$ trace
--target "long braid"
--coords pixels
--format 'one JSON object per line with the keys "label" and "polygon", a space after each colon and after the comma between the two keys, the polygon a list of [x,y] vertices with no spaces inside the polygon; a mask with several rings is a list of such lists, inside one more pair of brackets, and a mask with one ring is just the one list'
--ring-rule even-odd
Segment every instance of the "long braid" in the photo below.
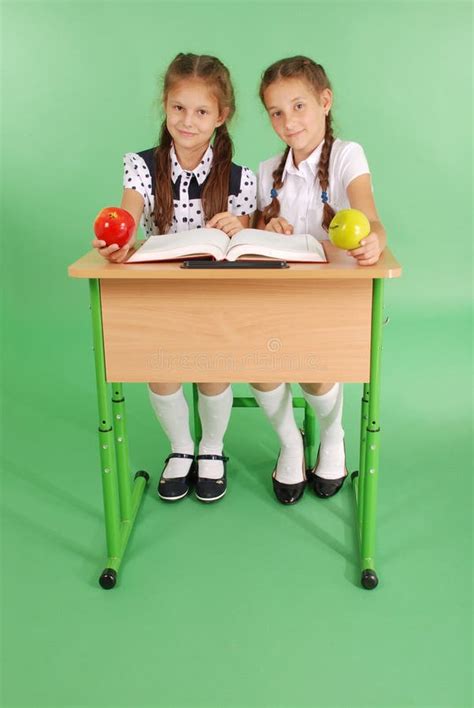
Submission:
{"label": "long braid", "polygon": [[[329,166],[331,151],[334,140],[332,125],[332,118],[330,110],[326,118],[326,128],[324,142],[321,152],[317,173],[322,192],[327,192],[329,183]],[[328,202],[324,202],[322,227],[327,232],[329,228],[329,225],[335,213],[335,212]]]}
{"label": "long braid", "polygon": [[[282,188],[283,184],[282,176],[285,164],[290,150],[288,145],[278,166],[272,174],[273,179],[272,194],[274,194],[273,190],[278,190]],[[267,224],[271,219],[279,216],[280,212],[280,203],[276,194],[268,206],[264,207],[263,214],[264,223]]]}
{"label": "long braid", "polygon": [[213,147],[213,157],[212,168],[209,175],[204,184],[201,196],[204,214],[207,221],[211,219],[214,215],[220,212],[227,211],[232,157],[233,153],[233,144],[225,123],[224,123],[216,129]]}
{"label": "long braid", "polygon": [[166,233],[172,224],[173,208],[173,198],[171,176],[171,169],[170,150],[172,142],[172,138],[166,126],[166,121],[162,122],[159,144],[155,151],[155,202],[153,214],[153,218],[160,234]]}

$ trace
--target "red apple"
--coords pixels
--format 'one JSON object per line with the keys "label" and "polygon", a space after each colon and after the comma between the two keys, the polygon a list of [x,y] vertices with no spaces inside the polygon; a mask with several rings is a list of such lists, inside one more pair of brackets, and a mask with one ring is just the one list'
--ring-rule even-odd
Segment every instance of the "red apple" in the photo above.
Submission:
{"label": "red apple", "polygon": [[94,231],[97,238],[98,239],[106,242],[107,246],[114,244],[122,247],[129,241],[133,234],[135,227],[135,221],[132,215],[126,210],[122,208],[113,206],[104,208],[98,214],[94,222]]}

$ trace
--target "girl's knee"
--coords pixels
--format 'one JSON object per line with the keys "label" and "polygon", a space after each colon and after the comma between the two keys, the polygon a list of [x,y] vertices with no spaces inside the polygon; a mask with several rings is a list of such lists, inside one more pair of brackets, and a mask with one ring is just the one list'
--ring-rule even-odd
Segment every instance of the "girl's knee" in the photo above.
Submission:
{"label": "girl's knee", "polygon": [[263,392],[267,392],[272,391],[279,387],[282,383],[251,383],[250,385],[256,389]]}
{"label": "girl's knee", "polygon": [[178,391],[182,384],[176,383],[160,382],[158,383],[149,383],[148,385],[151,391],[159,395],[170,395]]}
{"label": "girl's knee", "polygon": [[213,383],[206,382],[208,383],[197,383],[199,391],[205,395],[217,395],[224,392],[230,385],[227,383]]}
{"label": "girl's knee", "polygon": [[301,388],[308,393],[315,395],[322,395],[328,392],[332,389],[335,384],[333,383],[300,383]]}

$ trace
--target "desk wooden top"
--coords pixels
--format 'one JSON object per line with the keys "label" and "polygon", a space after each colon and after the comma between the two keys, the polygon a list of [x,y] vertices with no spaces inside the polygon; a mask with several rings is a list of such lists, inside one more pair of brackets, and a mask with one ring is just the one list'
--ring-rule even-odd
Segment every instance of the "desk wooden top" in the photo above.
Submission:
{"label": "desk wooden top", "polygon": [[290,263],[288,268],[280,270],[252,269],[203,269],[191,270],[180,268],[180,262],[154,262],[134,264],[116,264],[106,261],[94,248],[68,267],[68,275],[75,278],[123,279],[154,279],[217,280],[221,279],[234,280],[317,279],[356,279],[395,278],[401,275],[401,267],[389,249],[385,249],[376,265],[368,266],[359,266],[354,259],[344,251],[335,247],[327,240],[323,244],[329,264],[303,263]]}

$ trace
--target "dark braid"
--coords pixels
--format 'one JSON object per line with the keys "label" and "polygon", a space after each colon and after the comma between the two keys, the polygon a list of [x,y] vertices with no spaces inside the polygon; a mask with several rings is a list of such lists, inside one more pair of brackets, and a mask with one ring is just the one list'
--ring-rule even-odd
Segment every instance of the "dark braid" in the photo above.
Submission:
{"label": "dark braid", "polygon": [[156,180],[155,195],[154,220],[160,234],[166,233],[171,225],[173,213],[173,195],[171,187],[171,170],[170,149],[172,142],[172,138],[167,128],[166,119],[162,122],[159,144],[155,151],[155,170]]}
{"label": "dark braid", "polygon": [[[272,189],[278,190],[282,188],[283,184],[282,177],[285,164],[290,150],[288,145],[278,166],[272,174],[273,178],[273,182]],[[264,223],[267,224],[272,218],[276,218],[280,213],[280,203],[277,196],[273,196],[270,204],[265,207],[262,213],[263,215]]]}
{"label": "dark braid", "polygon": [[[331,112],[329,112],[326,118],[326,130],[317,172],[317,176],[319,180],[322,192],[327,192],[329,181],[329,165],[332,146],[334,141],[334,137],[332,127],[332,119]],[[323,209],[323,217],[322,226],[325,231],[328,232],[330,223],[335,214],[335,212],[328,202],[325,202]]]}
{"label": "dark braid", "polygon": [[[322,65],[316,63],[312,60],[304,56],[296,56],[277,61],[265,70],[262,76],[259,92],[260,98],[265,106],[264,92],[271,84],[281,79],[300,78],[307,81],[316,92],[318,97],[325,88],[333,89]],[[331,151],[334,140],[331,110],[326,117],[326,125],[324,141],[318,166],[317,175],[322,192],[327,192],[329,180],[329,167]],[[283,187],[282,176],[285,164],[290,149],[288,145],[280,162],[273,174],[273,189],[278,190]],[[277,196],[274,196],[270,204],[262,211],[265,225],[273,218],[277,217],[280,212],[280,203]],[[330,222],[335,213],[329,203],[324,202],[322,227],[327,232]]]}
{"label": "dark braid", "polygon": [[216,129],[213,147],[213,159],[212,168],[209,175],[204,184],[201,197],[203,209],[206,221],[209,221],[215,214],[227,211],[231,168],[231,163],[233,152],[233,144],[225,123],[224,123]]}

